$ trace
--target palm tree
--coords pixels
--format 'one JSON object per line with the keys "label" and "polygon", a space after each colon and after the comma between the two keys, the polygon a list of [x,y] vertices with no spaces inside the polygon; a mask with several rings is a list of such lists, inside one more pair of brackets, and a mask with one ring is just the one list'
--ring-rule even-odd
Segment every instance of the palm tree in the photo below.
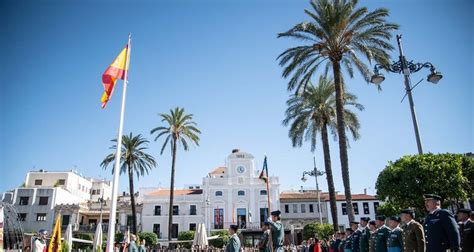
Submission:
{"label": "palm tree", "polygon": [[[129,181],[129,189],[131,202],[133,223],[132,232],[137,235],[137,222],[134,189],[133,174],[135,173],[138,178],[149,173],[149,171],[157,165],[155,161],[154,157],[144,152],[147,148],[149,141],[144,138],[139,134],[135,136],[131,133],[128,135],[122,135],[122,147],[120,161],[120,174],[128,173]],[[115,162],[115,152],[106,156],[101,165],[105,170],[108,166],[108,165]],[[117,149],[117,139],[110,140],[115,143],[110,149]],[[114,172],[114,168],[112,168],[112,175]]]}
{"label": "palm tree", "polygon": [[172,159],[170,191],[169,215],[168,230],[168,240],[171,241],[173,213],[174,189],[174,184],[175,170],[177,145],[181,145],[186,152],[189,148],[189,142],[198,146],[199,146],[199,138],[200,130],[196,127],[196,123],[192,121],[193,117],[193,114],[185,114],[184,108],[177,107],[173,110],[170,110],[170,114],[160,114],[163,123],[165,121],[166,126],[157,127],[151,130],[151,134],[158,133],[154,140],[157,141],[162,136],[166,136],[160,154],[162,155],[166,147],[169,143],[171,149]]}
{"label": "palm tree", "polygon": [[338,137],[341,167],[349,221],[354,221],[354,215],[350,185],[346,135],[345,131],[346,125],[344,114],[344,87],[341,70],[341,65],[345,68],[352,79],[355,67],[368,82],[371,75],[367,65],[359,56],[366,58],[371,65],[374,61],[387,67],[389,60],[388,52],[395,48],[388,42],[392,36],[391,32],[398,29],[398,25],[387,22],[386,17],[390,16],[387,9],[381,8],[370,12],[364,7],[357,7],[357,0],[311,0],[312,10],[305,10],[306,14],[311,18],[311,22],[304,22],[296,25],[288,31],[278,34],[278,37],[289,37],[303,41],[303,45],[287,49],[278,57],[280,65],[284,68],[282,76],[286,78],[291,75],[288,85],[288,90],[296,90],[296,94],[307,86],[312,76],[314,76],[324,63],[326,63],[325,73],[332,67],[334,83],[335,81],[336,103],[337,133]]}
{"label": "palm tree", "polygon": [[[329,194],[331,213],[333,220],[333,228],[336,233],[338,230],[338,222],[337,215],[336,196],[331,166],[328,127],[335,138],[337,136],[336,109],[336,103],[335,90],[333,81],[320,76],[318,86],[314,87],[310,82],[305,91],[298,95],[292,95],[287,102],[288,108],[286,111],[286,118],[282,121],[285,126],[290,125],[289,136],[292,142],[293,147],[301,147],[304,141],[311,141],[311,151],[315,152],[318,134],[321,134],[321,138],[323,145],[324,160]],[[356,114],[347,108],[350,105],[359,110],[365,109],[361,104],[357,103],[357,97],[351,93],[345,92],[345,103],[344,114],[346,118],[346,129],[350,131],[354,139],[358,139],[359,135],[358,130],[360,125]]]}

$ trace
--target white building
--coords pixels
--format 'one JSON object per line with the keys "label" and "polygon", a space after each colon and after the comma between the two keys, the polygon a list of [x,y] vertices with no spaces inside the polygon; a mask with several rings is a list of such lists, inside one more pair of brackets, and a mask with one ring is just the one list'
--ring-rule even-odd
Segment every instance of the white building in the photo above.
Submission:
{"label": "white building", "polygon": [[110,198],[110,186],[109,182],[93,180],[85,178],[73,171],[61,172],[50,172],[42,170],[27,173],[24,186],[17,188],[13,190],[12,203],[19,213],[19,219],[23,222],[22,225],[25,231],[30,232],[35,232],[41,229],[51,230],[55,217],[54,209],[56,205],[63,204],[78,204],[92,199],[92,192],[103,195]]}
{"label": "white building", "polygon": [[[352,194],[352,203],[355,215],[355,220],[359,221],[361,217],[368,217],[372,220],[374,220],[376,215],[376,211],[379,205],[383,203],[374,196],[365,194]],[[350,226],[346,209],[347,204],[346,203],[344,194],[337,194],[336,199],[338,224],[341,230]],[[329,197],[325,199],[327,209],[331,209],[330,208]],[[328,217],[329,223],[332,223],[332,216],[330,210],[328,212]]]}
{"label": "white building", "polygon": [[[243,152],[236,149],[227,157],[225,166],[216,168],[205,177],[201,186],[183,190],[175,190],[173,226],[172,239],[180,232],[194,229],[197,223],[205,223],[207,228],[212,230],[228,228],[230,224],[234,223],[245,229],[260,228],[261,223],[268,217],[268,206],[266,184],[259,177],[259,172],[255,165],[255,157],[249,153]],[[168,238],[168,230],[169,190],[157,189],[141,189],[139,201],[143,203],[142,223],[144,231],[151,231],[159,234],[160,238]],[[270,193],[272,209],[279,209],[279,186],[278,177],[269,177],[271,192]]]}

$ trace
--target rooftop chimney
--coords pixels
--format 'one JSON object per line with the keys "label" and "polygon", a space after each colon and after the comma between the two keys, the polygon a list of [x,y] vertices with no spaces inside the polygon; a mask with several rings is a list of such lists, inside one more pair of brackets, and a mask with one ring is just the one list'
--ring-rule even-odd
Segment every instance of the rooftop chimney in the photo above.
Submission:
{"label": "rooftop chimney", "polygon": [[240,151],[239,149],[234,149],[233,148],[232,153],[236,153]]}

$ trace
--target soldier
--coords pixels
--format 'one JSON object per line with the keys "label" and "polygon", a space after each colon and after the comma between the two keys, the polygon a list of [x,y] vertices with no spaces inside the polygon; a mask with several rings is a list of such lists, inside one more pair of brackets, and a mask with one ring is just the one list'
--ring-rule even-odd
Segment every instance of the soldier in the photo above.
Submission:
{"label": "soldier", "polygon": [[399,252],[403,251],[402,230],[399,226],[400,222],[400,218],[396,216],[393,216],[389,218],[389,227],[391,230],[388,238],[387,243],[388,252]]}
{"label": "soldier", "polygon": [[271,228],[272,247],[274,251],[279,252],[283,252],[284,228],[281,222],[280,216],[281,212],[278,210],[276,211],[272,211],[271,213],[271,217],[268,218],[268,222]]}
{"label": "soldier", "polygon": [[259,251],[262,252],[269,252],[271,251],[269,239],[270,237],[270,227],[268,222],[264,222],[262,229],[263,233],[262,237],[258,245]]}
{"label": "soldier", "polygon": [[390,230],[385,224],[386,217],[383,215],[378,215],[380,216],[376,216],[376,225],[377,227],[375,239],[375,252],[387,252],[387,241],[389,234]]}
{"label": "soldier", "polygon": [[474,251],[474,222],[473,222],[469,219],[469,215],[470,217],[472,211],[469,209],[459,209],[457,213],[459,222],[459,226],[461,239],[461,243],[462,251],[470,251],[468,252]]}
{"label": "soldier", "polygon": [[401,219],[404,224],[403,228],[402,236],[403,242],[404,252],[425,252],[426,248],[425,247],[425,237],[423,227],[422,225],[414,220],[415,214],[412,209],[405,209],[401,211]]}
{"label": "soldier", "polygon": [[446,210],[440,208],[441,200],[440,196],[432,194],[424,194],[425,202],[425,207],[429,213],[425,219],[424,226],[425,231],[426,247],[427,252],[431,252],[446,251],[446,249],[451,249],[451,251],[460,251],[460,235],[453,214]]}
{"label": "soldier", "polygon": [[360,249],[359,244],[359,240],[362,232],[359,228],[359,222],[354,221],[352,222],[351,223],[351,229],[353,230],[353,234],[351,236],[351,247],[353,252],[359,252]]}
{"label": "soldier", "polygon": [[346,239],[342,242],[344,242],[343,247],[343,251],[346,252],[352,252],[352,238],[353,232],[354,232],[352,228],[347,228],[345,232],[345,235]]}
{"label": "soldier", "polygon": [[42,229],[38,231],[38,238],[35,239],[32,248],[32,252],[45,252],[47,251],[46,247],[47,248],[46,240],[48,233],[46,230]]}
{"label": "soldier", "polygon": [[368,252],[369,250],[370,228],[369,230],[368,223],[370,220],[370,218],[368,217],[362,217],[360,218],[361,234],[359,240],[359,248],[360,252]]}
{"label": "soldier", "polygon": [[375,252],[375,246],[376,228],[376,221],[374,220],[370,221],[369,222],[370,235],[369,242],[369,252]]}
{"label": "soldier", "polygon": [[239,237],[237,236],[238,226],[236,225],[230,225],[229,231],[230,237],[227,244],[225,248],[225,252],[240,252],[240,249],[241,245]]}

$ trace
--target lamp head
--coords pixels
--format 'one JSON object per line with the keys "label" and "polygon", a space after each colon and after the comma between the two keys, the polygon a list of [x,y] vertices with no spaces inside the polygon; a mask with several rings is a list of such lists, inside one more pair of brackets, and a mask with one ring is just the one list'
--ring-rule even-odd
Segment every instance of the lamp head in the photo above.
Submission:
{"label": "lamp head", "polygon": [[385,79],[384,75],[379,73],[378,74],[378,70],[374,75],[372,75],[370,82],[377,85],[381,84]]}
{"label": "lamp head", "polygon": [[432,83],[435,84],[437,84],[442,77],[443,77],[441,73],[434,70],[432,70],[431,74],[428,75],[427,80]]}
{"label": "lamp head", "polygon": [[301,179],[304,183],[305,182],[307,181],[307,177],[306,179],[305,175],[304,173]]}

